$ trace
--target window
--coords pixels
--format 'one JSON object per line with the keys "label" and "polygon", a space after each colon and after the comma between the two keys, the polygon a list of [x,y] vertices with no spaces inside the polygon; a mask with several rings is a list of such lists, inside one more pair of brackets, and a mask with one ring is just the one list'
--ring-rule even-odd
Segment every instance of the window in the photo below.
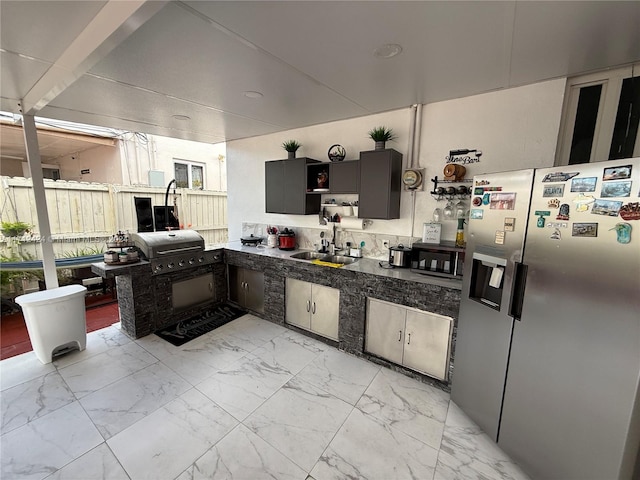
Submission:
{"label": "window", "polygon": [[568,165],[640,156],[639,120],[640,116],[640,64],[572,78],[568,80],[565,96],[565,101],[556,157],[556,165]]}
{"label": "window", "polygon": [[190,162],[175,161],[174,166],[176,186],[182,188],[188,188],[202,190],[204,189],[204,166],[201,164],[197,164]]}

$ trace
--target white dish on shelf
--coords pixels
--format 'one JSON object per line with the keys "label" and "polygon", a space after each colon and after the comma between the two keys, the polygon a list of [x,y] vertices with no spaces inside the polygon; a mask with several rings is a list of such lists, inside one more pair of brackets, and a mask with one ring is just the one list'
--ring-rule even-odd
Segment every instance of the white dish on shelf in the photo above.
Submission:
{"label": "white dish on shelf", "polygon": [[328,192],[330,191],[329,188],[317,188],[313,189],[313,192]]}

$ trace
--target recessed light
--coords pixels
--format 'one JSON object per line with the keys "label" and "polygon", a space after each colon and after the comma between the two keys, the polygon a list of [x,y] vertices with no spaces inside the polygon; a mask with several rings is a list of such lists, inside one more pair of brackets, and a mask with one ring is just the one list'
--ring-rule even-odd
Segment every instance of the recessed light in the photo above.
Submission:
{"label": "recessed light", "polygon": [[374,50],[374,55],[376,58],[387,59],[396,56],[402,52],[402,47],[398,44],[386,44],[379,47]]}
{"label": "recessed light", "polygon": [[243,94],[245,97],[253,99],[262,98],[263,96],[264,95],[260,92],[256,91],[247,91],[243,92]]}
{"label": "recessed light", "polygon": [[180,121],[187,121],[191,119],[192,118],[186,115],[182,115],[176,114],[177,115],[172,115],[172,119],[173,118]]}

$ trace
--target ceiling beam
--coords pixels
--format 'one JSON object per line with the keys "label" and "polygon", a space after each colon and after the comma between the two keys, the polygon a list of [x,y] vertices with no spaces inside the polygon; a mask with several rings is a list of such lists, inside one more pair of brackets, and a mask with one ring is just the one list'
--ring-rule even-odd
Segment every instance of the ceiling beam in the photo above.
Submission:
{"label": "ceiling beam", "polygon": [[131,0],[125,1],[109,0],[96,16],[89,22],[85,28],[70,44],[67,48],[23,98],[19,110],[24,114],[35,114],[50,102],[134,32],[165,5],[166,1]]}

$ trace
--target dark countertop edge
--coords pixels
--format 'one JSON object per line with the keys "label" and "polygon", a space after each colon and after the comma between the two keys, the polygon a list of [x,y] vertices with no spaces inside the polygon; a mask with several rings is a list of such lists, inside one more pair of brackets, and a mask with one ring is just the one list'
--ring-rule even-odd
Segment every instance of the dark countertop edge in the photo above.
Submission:
{"label": "dark countertop edge", "polygon": [[119,275],[130,273],[131,269],[136,269],[144,266],[148,266],[149,262],[145,260],[140,260],[139,262],[122,265],[109,265],[104,262],[100,262],[91,264],[91,271],[96,274],[97,274],[104,278],[109,278],[114,276]]}
{"label": "dark countertop edge", "polygon": [[[379,266],[380,260],[364,257],[352,264],[343,266],[334,270],[339,270],[350,271],[355,273],[380,276],[401,281],[405,281],[433,285],[456,290],[462,290],[462,280],[451,279],[415,273],[407,269],[396,268],[390,269],[385,269]],[[291,255],[303,251],[309,251],[304,249],[298,249],[290,251],[285,251],[275,248],[271,248],[251,246],[244,246],[238,241],[207,248],[207,250],[223,249],[236,252],[256,255],[306,264],[313,265],[310,261],[291,258]],[[318,265],[317,268],[332,268]]]}

